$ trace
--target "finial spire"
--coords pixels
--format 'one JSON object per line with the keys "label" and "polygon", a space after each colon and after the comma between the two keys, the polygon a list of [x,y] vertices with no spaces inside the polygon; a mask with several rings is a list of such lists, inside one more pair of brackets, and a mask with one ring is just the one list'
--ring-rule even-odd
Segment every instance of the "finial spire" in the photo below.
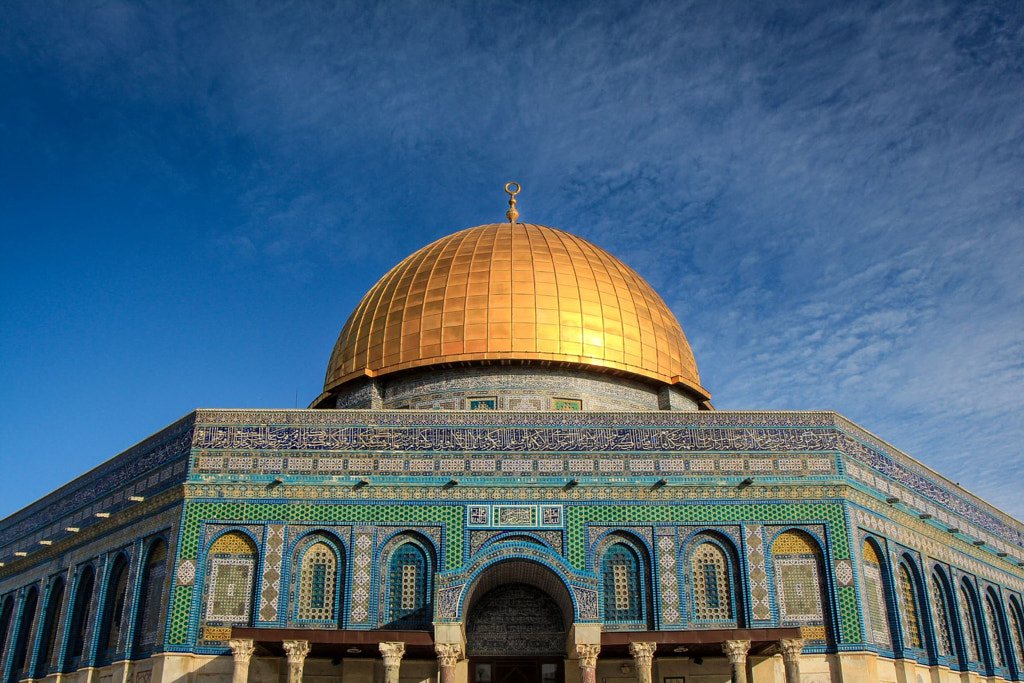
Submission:
{"label": "finial spire", "polygon": [[511,224],[515,224],[519,216],[516,206],[517,201],[514,197],[520,192],[521,188],[517,182],[510,182],[505,184],[505,192],[510,196],[509,205],[509,210],[505,213],[510,223]]}

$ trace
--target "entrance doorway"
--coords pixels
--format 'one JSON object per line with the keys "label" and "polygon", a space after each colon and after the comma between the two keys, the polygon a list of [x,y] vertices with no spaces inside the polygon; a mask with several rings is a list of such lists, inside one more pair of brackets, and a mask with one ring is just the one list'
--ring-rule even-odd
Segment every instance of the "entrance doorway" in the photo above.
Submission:
{"label": "entrance doorway", "polygon": [[565,656],[566,627],[561,608],[546,592],[532,585],[520,583],[511,583],[493,587],[475,601],[469,612],[466,624],[467,652],[470,668],[470,683],[557,683],[563,680],[563,660]]}

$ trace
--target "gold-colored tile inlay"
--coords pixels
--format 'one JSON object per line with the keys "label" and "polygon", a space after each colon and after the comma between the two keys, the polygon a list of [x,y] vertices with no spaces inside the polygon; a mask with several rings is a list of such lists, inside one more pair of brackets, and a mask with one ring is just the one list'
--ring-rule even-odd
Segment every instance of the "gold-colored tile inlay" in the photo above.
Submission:
{"label": "gold-colored tile inlay", "polygon": [[325,393],[354,378],[444,363],[509,359],[563,363],[618,371],[685,386],[705,397],[691,350],[680,325],[658,294],[635,272],[609,253],[574,235],[541,225],[504,223],[474,227],[443,238],[410,255],[382,277],[352,312],[334,348],[325,382]]}

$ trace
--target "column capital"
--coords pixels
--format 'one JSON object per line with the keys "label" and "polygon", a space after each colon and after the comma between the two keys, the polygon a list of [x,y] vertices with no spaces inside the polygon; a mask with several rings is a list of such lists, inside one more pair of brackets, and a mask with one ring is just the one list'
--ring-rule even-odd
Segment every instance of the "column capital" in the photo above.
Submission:
{"label": "column capital", "polygon": [[303,663],[310,650],[310,645],[308,641],[304,640],[287,640],[282,642],[282,646],[285,651],[287,659],[290,664],[297,663]]}
{"label": "column capital", "polygon": [[592,669],[596,667],[597,658],[601,648],[600,644],[584,643],[580,643],[576,645],[578,661],[580,668],[590,668]]}
{"label": "column capital", "polygon": [[802,638],[798,638],[796,639],[783,639],[779,641],[779,646],[783,655],[784,659],[791,660],[798,658],[801,653],[806,641]]}
{"label": "column capital", "polygon": [[458,643],[435,643],[435,652],[440,665],[443,666],[453,666],[459,661],[464,658],[464,653],[462,645]]}
{"label": "column capital", "polygon": [[378,644],[378,648],[383,658],[385,667],[398,666],[405,652],[405,643],[400,641],[382,642]]}
{"label": "column capital", "polygon": [[745,663],[747,655],[751,645],[751,641],[747,640],[727,640],[722,643],[722,651],[729,659],[731,663],[735,664],[740,663]]}
{"label": "column capital", "polygon": [[628,646],[629,651],[637,666],[651,666],[654,653],[657,647],[657,642],[630,642]]}
{"label": "column capital", "polygon": [[248,663],[255,651],[255,645],[253,639],[230,639],[229,646],[232,652],[233,659],[237,662]]}

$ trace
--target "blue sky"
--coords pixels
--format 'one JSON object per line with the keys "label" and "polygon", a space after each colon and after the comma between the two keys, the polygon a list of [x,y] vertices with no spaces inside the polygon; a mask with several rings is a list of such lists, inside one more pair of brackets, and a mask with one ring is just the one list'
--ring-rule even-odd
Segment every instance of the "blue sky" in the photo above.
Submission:
{"label": "blue sky", "polygon": [[409,252],[447,233],[504,218],[504,182],[519,181],[521,219],[570,230],[620,256],[651,282],[674,310],[692,343],[703,380],[719,409],[833,409],[1018,517],[1024,513],[1024,81],[1024,6],[1019,3],[579,2],[208,3],[14,0],[0,14],[0,457],[0,515],[10,513],[198,407],[303,407],[319,393],[332,345],[352,307],[380,275]]}

